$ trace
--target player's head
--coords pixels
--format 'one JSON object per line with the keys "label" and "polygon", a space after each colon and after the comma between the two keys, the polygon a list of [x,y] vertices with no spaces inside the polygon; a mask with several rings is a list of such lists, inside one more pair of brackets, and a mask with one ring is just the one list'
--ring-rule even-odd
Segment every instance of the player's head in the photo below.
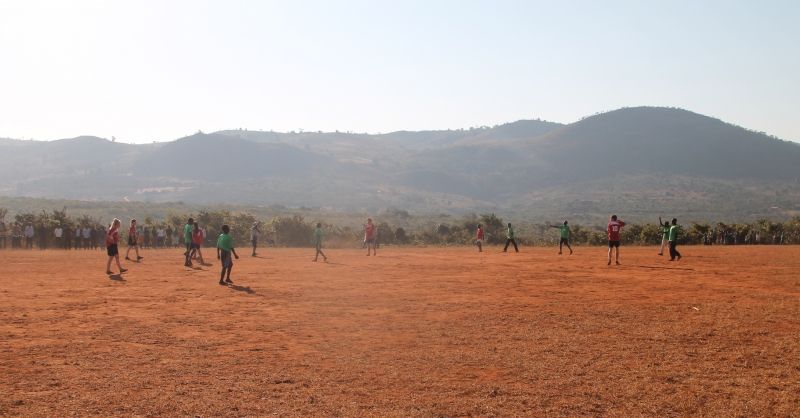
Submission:
{"label": "player's head", "polygon": [[676,225],[677,224],[677,220],[678,219],[674,218],[672,220],[672,225]]}
{"label": "player's head", "polygon": [[371,224],[373,222],[371,218],[368,218],[367,221],[367,223]]}
{"label": "player's head", "polygon": [[611,215],[611,219],[612,221],[616,221],[617,219],[617,215]]}
{"label": "player's head", "polygon": [[321,226],[321,223],[317,223],[316,226],[317,228],[321,228],[322,224]]}
{"label": "player's head", "polygon": [[564,226],[568,225],[568,221],[566,219],[563,224],[564,225],[566,225]]}
{"label": "player's head", "polygon": [[114,218],[111,224],[112,227],[115,228],[120,226],[121,222],[118,218]]}
{"label": "player's head", "polygon": [[194,230],[198,230],[199,228],[199,224],[198,222],[194,222],[193,225]]}
{"label": "player's head", "polygon": [[187,222],[189,224],[194,224],[194,219],[190,217]]}
{"label": "player's head", "polygon": [[512,226],[511,223],[509,223],[506,225],[510,228]]}
{"label": "player's head", "polygon": [[131,219],[130,224],[131,226],[135,226],[137,222],[136,219]]}
{"label": "player's head", "polygon": [[221,227],[222,232],[226,234],[228,234],[230,231],[230,229],[228,225],[226,224]]}
{"label": "player's head", "polygon": [[482,226],[483,225],[479,224],[478,223],[477,228],[481,228]]}

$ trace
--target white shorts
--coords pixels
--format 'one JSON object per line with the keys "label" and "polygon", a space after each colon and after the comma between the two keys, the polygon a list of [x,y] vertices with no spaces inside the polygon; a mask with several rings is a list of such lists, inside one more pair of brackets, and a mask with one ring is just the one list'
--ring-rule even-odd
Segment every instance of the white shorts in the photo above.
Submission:
{"label": "white shorts", "polygon": [[481,239],[476,239],[475,242],[476,246],[478,244],[482,244],[483,240]]}

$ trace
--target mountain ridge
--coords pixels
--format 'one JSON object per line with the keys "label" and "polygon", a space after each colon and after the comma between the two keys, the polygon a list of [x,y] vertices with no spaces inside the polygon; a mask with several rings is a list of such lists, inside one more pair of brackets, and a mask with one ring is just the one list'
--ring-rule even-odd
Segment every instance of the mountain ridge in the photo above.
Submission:
{"label": "mountain ridge", "polygon": [[[428,211],[545,210],[554,213],[585,207],[587,217],[613,208],[615,202],[597,195],[596,187],[614,189],[614,184],[626,184],[625,197],[618,202],[644,213],[658,208],[655,200],[679,210],[697,202],[655,198],[652,188],[682,189],[687,197],[743,201],[743,213],[769,213],[776,204],[792,212],[800,203],[800,145],[682,109],[655,107],[631,107],[593,115],[568,125],[531,119],[488,127],[430,131],[399,131],[381,134],[354,134],[343,132],[277,132],[230,130],[195,134],[164,143],[133,145],[85,135],[51,142],[25,141],[0,141],[0,151],[13,157],[0,168],[0,195],[114,200],[123,199],[211,203],[226,202],[330,207],[342,210],[371,210],[388,207]],[[712,191],[716,187],[734,191],[732,196],[721,196]],[[657,178],[682,179],[661,184]],[[727,202],[718,207],[736,208]]]}

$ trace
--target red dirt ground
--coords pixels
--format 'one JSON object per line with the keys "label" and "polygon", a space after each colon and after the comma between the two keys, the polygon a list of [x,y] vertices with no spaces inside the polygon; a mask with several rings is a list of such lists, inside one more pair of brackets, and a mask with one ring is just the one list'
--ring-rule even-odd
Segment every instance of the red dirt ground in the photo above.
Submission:
{"label": "red dirt ground", "polygon": [[261,258],[244,257],[235,264],[232,288],[217,285],[218,262],[201,270],[184,269],[180,250],[144,251],[145,259],[117,281],[104,275],[105,257],[100,251],[0,251],[0,415],[53,416],[77,415],[304,416],[450,416],[599,415],[622,416],[800,416],[800,247],[740,247],[684,247],[685,259],[671,264],[652,248],[623,247],[621,267],[606,267],[604,248],[578,248],[574,256],[558,256],[552,248],[523,248],[521,254],[504,254],[494,247],[480,255],[471,248],[383,248],[375,258],[356,250],[330,250],[330,263],[312,263],[313,250],[265,249]]}

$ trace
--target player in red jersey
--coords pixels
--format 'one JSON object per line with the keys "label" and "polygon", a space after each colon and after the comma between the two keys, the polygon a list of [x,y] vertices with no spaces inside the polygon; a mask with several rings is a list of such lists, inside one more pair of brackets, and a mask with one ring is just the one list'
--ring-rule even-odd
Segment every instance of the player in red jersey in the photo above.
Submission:
{"label": "player in red jersey", "polygon": [[625,226],[625,222],[618,220],[617,215],[612,215],[607,227],[608,237],[608,265],[611,265],[612,253],[613,249],[616,248],[616,254],[615,261],[617,265],[620,265],[619,260],[620,234],[621,229]]}
{"label": "player in red jersey", "polygon": [[365,242],[367,246],[367,256],[370,256],[370,249],[372,247],[373,255],[377,256],[377,249],[376,251],[377,243],[377,228],[370,217],[367,221],[364,227],[365,229]]}
{"label": "player in red jersey", "polygon": [[118,248],[119,238],[119,230],[121,223],[119,219],[115,218],[112,222],[107,231],[105,241],[107,248],[108,261],[107,262],[107,274],[112,275],[113,273],[110,269],[112,260],[116,260],[117,267],[119,268],[120,274],[126,271],[120,264]]}
{"label": "player in red jersey", "polygon": [[136,259],[137,262],[144,258],[139,255],[138,234],[136,228],[136,219],[131,219],[130,223],[130,227],[128,233],[128,247],[126,251],[126,255],[125,259],[131,261],[129,257],[131,249],[135,249]]}

